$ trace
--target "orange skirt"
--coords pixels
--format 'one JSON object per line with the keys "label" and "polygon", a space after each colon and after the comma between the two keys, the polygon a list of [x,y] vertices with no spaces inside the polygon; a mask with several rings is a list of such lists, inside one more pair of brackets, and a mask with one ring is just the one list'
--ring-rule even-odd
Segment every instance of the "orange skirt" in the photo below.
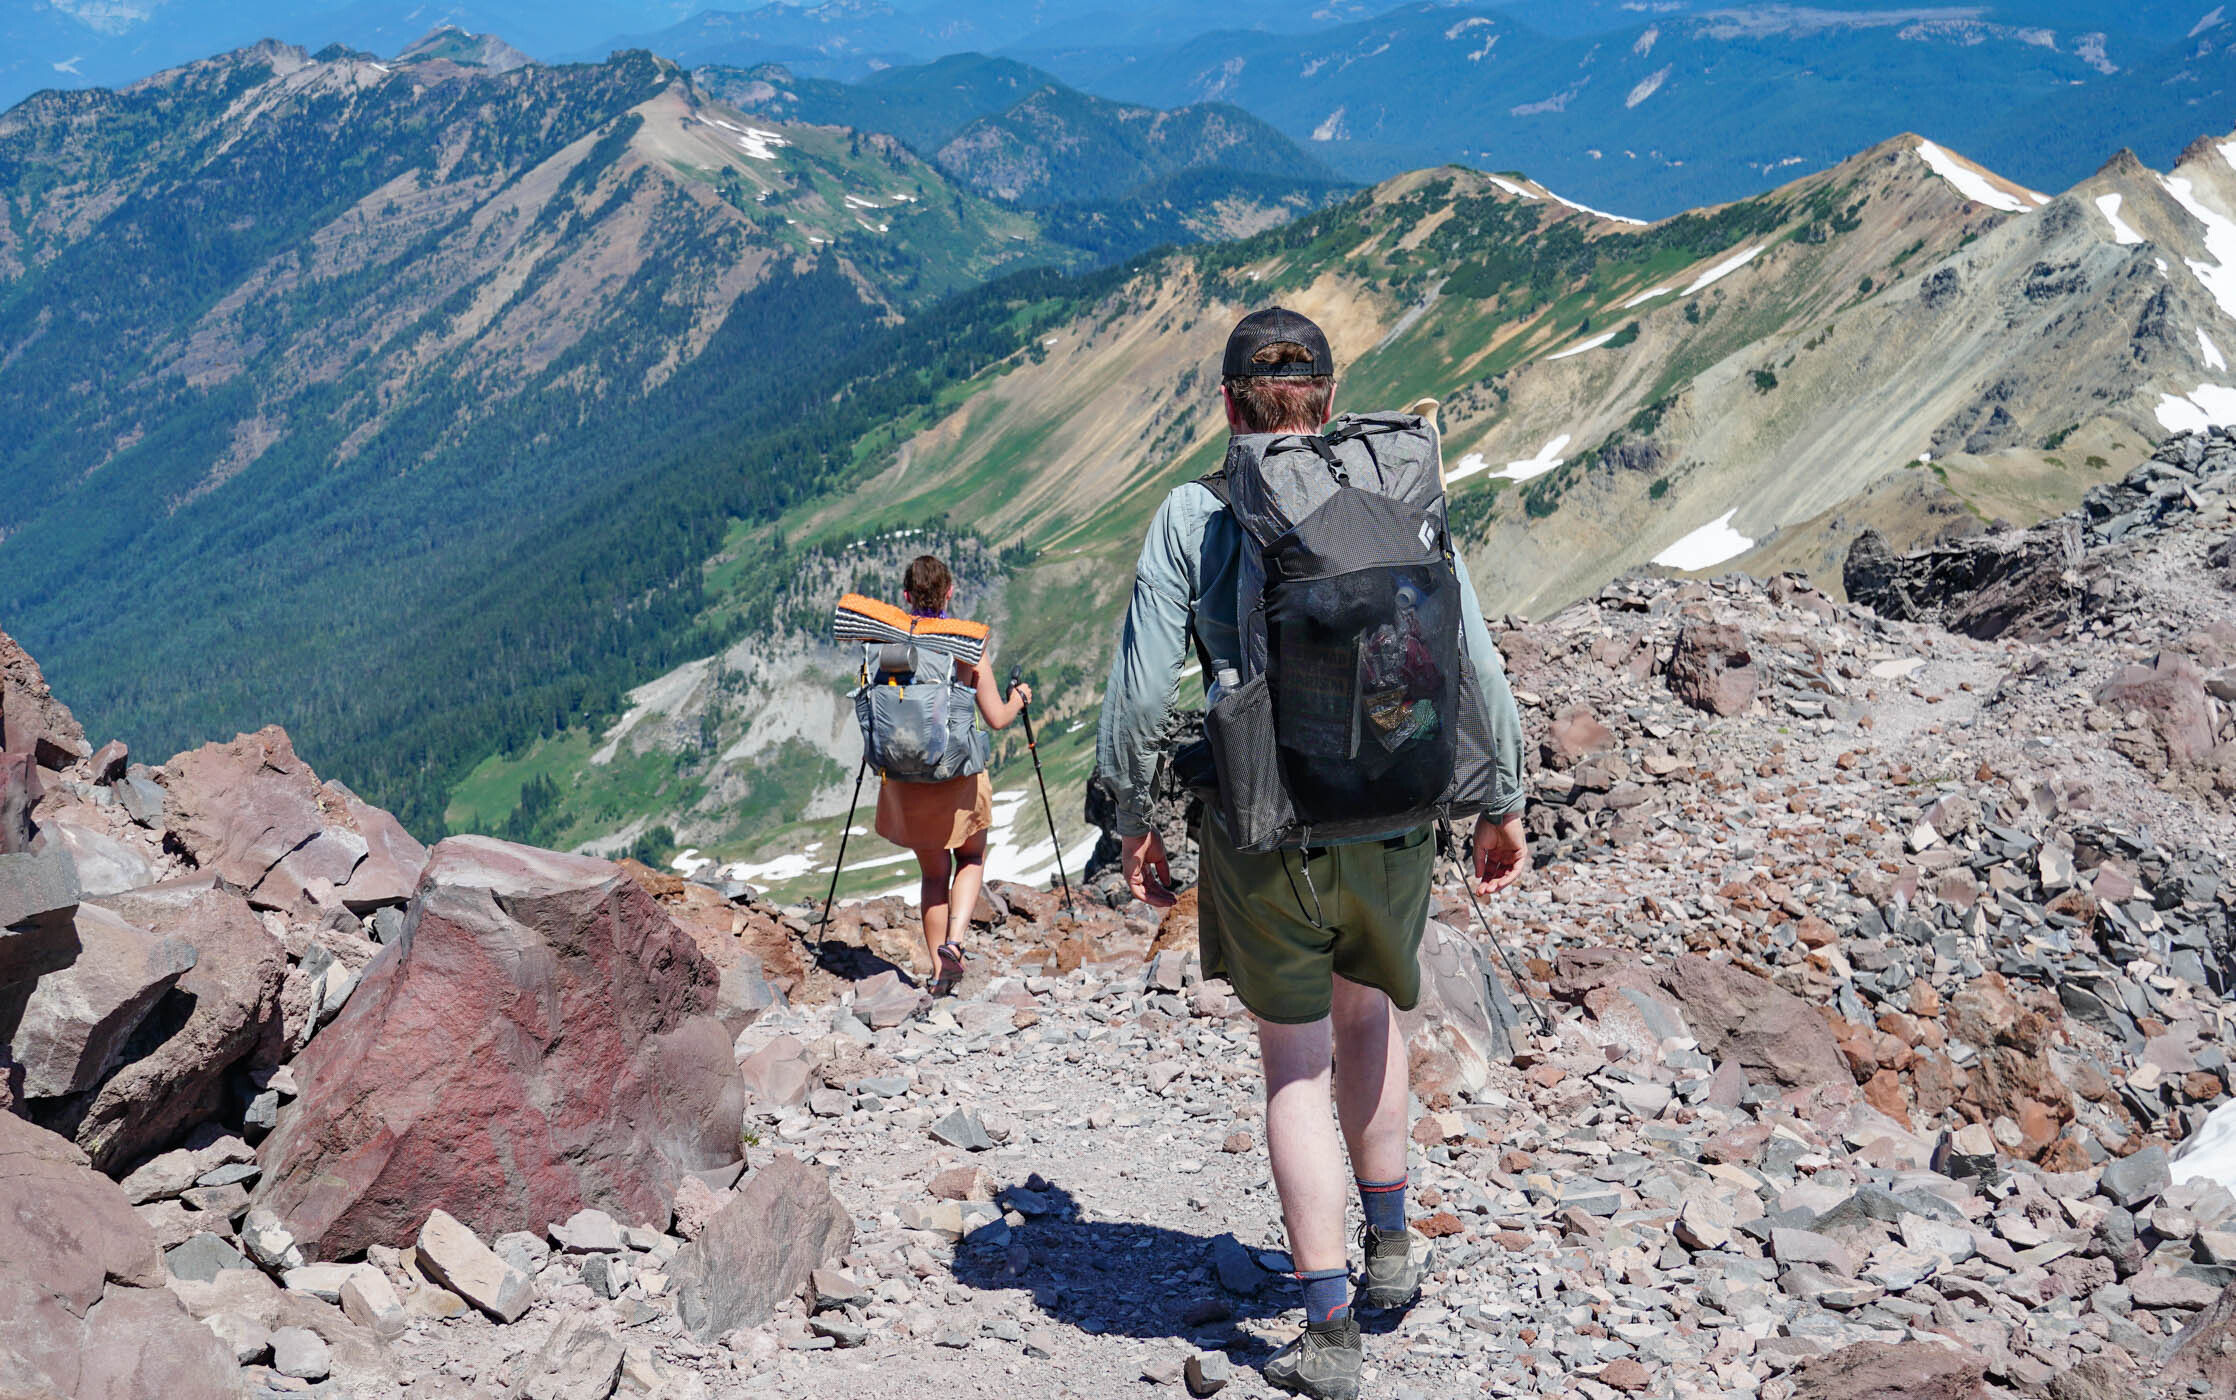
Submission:
{"label": "orange skirt", "polygon": [[980,772],[937,783],[920,783],[881,779],[875,824],[878,836],[912,851],[957,849],[991,827],[991,785],[988,775]]}

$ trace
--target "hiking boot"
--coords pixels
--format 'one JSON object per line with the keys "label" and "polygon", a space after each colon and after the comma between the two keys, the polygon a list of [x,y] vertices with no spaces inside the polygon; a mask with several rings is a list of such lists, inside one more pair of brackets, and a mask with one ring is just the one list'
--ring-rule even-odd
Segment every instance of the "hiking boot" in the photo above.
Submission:
{"label": "hiking boot", "polygon": [[1430,1240],[1417,1231],[1385,1232],[1368,1225],[1363,1231],[1365,1262],[1363,1280],[1358,1296],[1358,1306],[1377,1311],[1406,1307],[1418,1296],[1423,1279],[1433,1262],[1434,1248]]}
{"label": "hiking boot", "polygon": [[1308,1324],[1296,1339],[1275,1353],[1264,1365],[1262,1374],[1268,1383],[1278,1389],[1317,1400],[1358,1400],[1363,1354],[1360,1326],[1354,1317],[1346,1315],[1334,1321]]}

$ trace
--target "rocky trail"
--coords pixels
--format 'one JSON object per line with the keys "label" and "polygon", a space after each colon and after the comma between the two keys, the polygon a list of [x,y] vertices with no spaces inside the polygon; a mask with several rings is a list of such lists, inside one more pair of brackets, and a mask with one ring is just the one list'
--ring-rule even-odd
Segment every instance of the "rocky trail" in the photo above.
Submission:
{"label": "rocky trail", "polygon": [[[818,947],[814,911],[636,866],[458,836],[431,850],[298,759],[276,729],[144,767],[89,743],[22,653],[0,642],[0,1185],[0,1391],[12,1396],[833,1396],[1269,1394],[1254,1368],[1296,1325],[1264,1154],[1249,1017],[1195,970],[1192,898],[1159,919],[1096,871],[1073,919],[1049,891],[992,885],[960,996],[933,1003],[913,986],[914,918],[897,900],[845,906]],[[1406,1023],[1418,1094],[1413,1206],[1440,1259],[1413,1309],[1369,1320],[1369,1396],[1894,1397],[2236,1395],[2236,871],[2236,441],[2184,436],[2068,518],[1901,558],[1859,541],[1839,603],[1798,578],[1626,579],[1556,616],[1500,633],[1533,740],[1536,872],[1487,913],[1524,986],[1448,884],[1423,949],[1427,995]]]}

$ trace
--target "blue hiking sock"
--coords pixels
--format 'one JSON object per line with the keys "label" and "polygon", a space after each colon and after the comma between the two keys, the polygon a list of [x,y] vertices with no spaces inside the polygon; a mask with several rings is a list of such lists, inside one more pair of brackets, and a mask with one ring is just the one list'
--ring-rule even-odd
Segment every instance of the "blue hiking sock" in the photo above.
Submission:
{"label": "blue hiking sock", "polygon": [[1406,1196],[1409,1176],[1403,1176],[1391,1182],[1373,1182],[1355,1179],[1367,1224],[1384,1233],[1403,1233],[1407,1227]]}
{"label": "blue hiking sock", "polygon": [[1294,1273],[1303,1287],[1307,1322],[1322,1323],[1337,1320],[1351,1313],[1351,1288],[1348,1268]]}

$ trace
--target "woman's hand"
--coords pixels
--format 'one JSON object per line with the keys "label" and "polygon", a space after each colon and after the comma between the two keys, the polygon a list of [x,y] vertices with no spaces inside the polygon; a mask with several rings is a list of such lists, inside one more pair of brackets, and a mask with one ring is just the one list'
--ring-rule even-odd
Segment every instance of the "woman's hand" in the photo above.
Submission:
{"label": "woman's hand", "polygon": [[1019,708],[1029,704],[1033,698],[1033,690],[1029,684],[1020,682],[1011,689],[1009,701],[1012,707]]}

